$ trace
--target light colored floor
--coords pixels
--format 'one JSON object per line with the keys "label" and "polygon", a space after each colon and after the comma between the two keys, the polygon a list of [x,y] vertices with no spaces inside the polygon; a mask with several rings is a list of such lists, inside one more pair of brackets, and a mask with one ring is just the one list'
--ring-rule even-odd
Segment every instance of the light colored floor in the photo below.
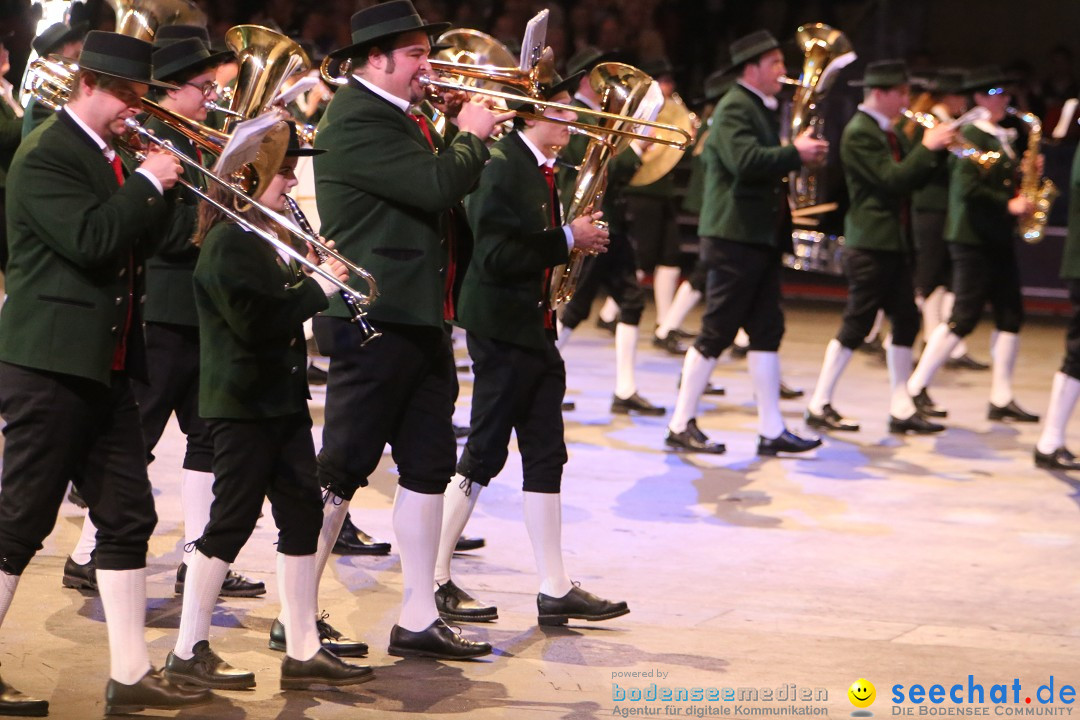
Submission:
{"label": "light colored floor", "polygon": [[[353,691],[280,693],[277,686],[280,656],[265,648],[268,630],[277,610],[272,523],[268,512],[235,566],[268,582],[267,598],[222,602],[213,622],[212,644],[230,662],[257,672],[259,686],[252,693],[223,692],[214,705],[180,714],[185,718],[349,718],[354,717],[597,718],[634,708],[687,717],[752,707],[772,714],[781,706],[848,716],[847,686],[862,676],[876,685],[879,699],[870,709],[881,718],[919,705],[892,706],[892,685],[968,683],[1022,685],[1020,704],[987,708],[991,716],[1008,709],[1069,710],[1072,705],[1023,703],[1053,675],[1056,686],[1080,683],[1077,480],[1031,466],[1037,426],[996,424],[985,419],[990,373],[942,372],[932,396],[950,411],[948,432],[936,437],[894,437],[886,433],[886,368],[871,357],[857,354],[842,382],[834,405],[863,423],[862,433],[833,437],[808,457],[763,460],[755,457],[755,415],[744,362],[723,360],[714,378],[729,395],[703,404],[700,426],[729,447],[724,457],[680,456],[663,452],[664,418],[613,418],[608,411],[613,380],[613,341],[588,325],[565,352],[575,411],[566,415],[570,459],[564,483],[564,542],[569,571],[588,590],[629,601],[633,613],[608,623],[544,629],[536,626],[534,561],[521,519],[520,465],[516,455],[482,498],[468,533],[486,536],[489,547],[456,560],[457,582],[499,606],[499,623],[462,628],[466,635],[493,642],[498,654],[480,661],[456,664],[391,658],[384,652],[401,591],[398,558],[335,557],[323,581],[321,603],[337,627],[370,642],[377,679]],[[27,571],[0,637],[2,676],[21,690],[51,699],[54,719],[99,717],[109,662],[100,601],[59,587],[63,560],[77,538],[82,513],[66,502],[55,531]],[[148,570],[150,657],[161,664],[175,637],[181,603],[171,592],[182,539],[178,485],[182,438],[171,425],[151,469],[160,519]],[[812,389],[825,344],[839,325],[837,307],[791,307],[782,358],[788,383]],[[1024,329],[1016,399],[1040,414],[1062,352],[1062,322],[1043,320]],[[821,702],[632,702],[613,699],[613,683],[628,691],[655,683],[660,687],[783,688],[828,695]],[[367,532],[392,540],[393,465],[388,455],[369,488],[358,495],[353,517]],[[658,404],[672,405],[680,359],[657,352],[643,338],[639,353],[640,392]],[[782,403],[790,427],[801,428],[802,400]],[[988,359],[984,325],[972,339],[972,354]],[[458,422],[467,422],[470,381],[464,376]],[[320,428],[322,395],[319,390],[311,408]],[[648,678],[615,675],[642,671],[662,674]]]}

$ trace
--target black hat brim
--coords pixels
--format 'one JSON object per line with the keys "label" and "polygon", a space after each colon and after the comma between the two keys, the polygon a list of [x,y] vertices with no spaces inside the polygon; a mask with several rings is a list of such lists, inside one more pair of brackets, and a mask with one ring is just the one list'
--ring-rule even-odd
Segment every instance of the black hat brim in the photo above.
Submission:
{"label": "black hat brim", "polygon": [[398,30],[366,39],[359,43],[354,43],[342,48],[329,52],[327,57],[335,59],[351,58],[360,55],[362,51],[376,45],[381,41],[407,33],[418,32],[423,32],[430,37],[437,37],[450,28],[452,23],[446,22],[439,22],[435,23],[428,23],[403,30]]}

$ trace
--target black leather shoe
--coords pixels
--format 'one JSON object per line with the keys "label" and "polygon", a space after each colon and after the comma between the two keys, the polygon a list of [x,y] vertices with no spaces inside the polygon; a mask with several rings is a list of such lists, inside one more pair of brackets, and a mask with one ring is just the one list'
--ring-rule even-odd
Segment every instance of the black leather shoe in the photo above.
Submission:
{"label": "black leather shoe", "polygon": [[435,621],[424,631],[413,632],[396,625],[392,628],[388,650],[388,654],[401,657],[426,657],[449,660],[464,660],[491,654],[492,646],[485,642],[474,642],[464,638],[440,618]]}
{"label": "black leather shoe", "polygon": [[664,339],[654,335],[652,341],[653,346],[674,355],[684,355],[687,349],[686,347],[674,333],[669,333]]}
{"label": "black leather shoe", "polygon": [[1028,412],[1024,410],[1012,399],[1006,406],[1000,407],[990,403],[988,413],[988,420],[1003,421],[1009,420],[1017,422],[1034,423],[1039,421],[1039,416]]}
{"label": "black leather shoe", "polygon": [[470,426],[460,426],[453,423],[453,428],[455,439],[460,439],[468,437],[470,430]]}
{"label": "black leather shoe", "polygon": [[0,679],[0,715],[6,716],[43,717],[48,715],[49,704],[47,700],[42,700],[25,695]]}
{"label": "black leather shoe", "polygon": [[582,589],[576,582],[569,592],[563,597],[555,598],[541,593],[537,594],[538,624],[546,626],[565,625],[569,619],[578,619],[590,621],[598,621],[610,619],[630,613],[626,601],[613,602],[599,597]]}
{"label": "black leather shoe", "polygon": [[698,427],[695,419],[691,419],[684,431],[676,433],[669,428],[664,442],[668,447],[678,451],[700,452],[712,454],[723,454],[726,450],[726,446],[721,443],[711,442],[708,438]]}
{"label": "black leather shoe", "polygon": [[803,438],[785,429],[778,437],[769,439],[759,435],[757,454],[765,456],[774,456],[781,452],[788,453],[799,453],[811,450],[820,446],[822,442],[820,438]]}
{"label": "black leather shoe", "polygon": [[979,371],[984,371],[989,369],[989,364],[983,363],[973,358],[966,353],[957,358],[950,358],[945,363],[946,369],[955,369]]}
{"label": "black leather shoe", "polygon": [[561,409],[563,412],[567,412],[576,410],[576,403],[573,401],[565,401],[561,403]]}
{"label": "black leather shoe", "polygon": [[174,685],[162,676],[160,671],[151,668],[136,684],[126,685],[110,679],[107,685],[105,714],[130,714],[139,712],[145,709],[179,709],[206,704],[214,700],[214,695],[206,688],[187,688]]}
{"label": "black leather shoe", "polygon": [[781,399],[793,399],[803,397],[806,392],[801,388],[794,388],[781,381],[779,391],[779,395]]}
{"label": "black leather shoe", "polygon": [[[219,593],[220,597],[234,597],[249,598],[263,596],[266,592],[264,581],[259,581],[248,578],[230,569],[226,575]],[[178,566],[174,588],[174,593],[181,596],[184,590],[187,566],[184,562]]]}
{"label": "black leather shoe", "polygon": [[467,622],[490,622],[498,619],[497,607],[484,605],[454,584],[451,579],[435,589],[435,603],[441,617],[447,620]]}
{"label": "black leather shoe", "polygon": [[656,406],[635,392],[635,393],[628,398],[623,399],[613,395],[611,407],[611,413],[616,414],[654,416],[663,416],[666,412],[665,408]]}
{"label": "black leather shoe", "polygon": [[749,350],[749,346],[732,345],[730,351],[731,357],[734,359],[740,359],[745,358]]}
{"label": "black leather shoe", "polygon": [[1036,448],[1034,451],[1034,461],[1035,467],[1045,469],[1076,470],[1080,470],[1080,461],[1068,450],[1064,447],[1060,447],[1051,453],[1047,454],[1042,453]]}
{"label": "black leather shoe", "polygon": [[98,592],[98,586],[96,580],[96,565],[93,555],[88,563],[81,565],[77,563],[69,556],[65,563],[62,580],[63,587],[94,592]]}
{"label": "black leather shoe", "polygon": [[360,684],[374,679],[374,673],[369,666],[355,665],[344,662],[323,647],[308,661],[300,661],[287,656],[282,660],[280,686],[282,690],[306,689],[314,685],[341,686]]}
{"label": "black leather shoe", "polygon": [[378,541],[356,527],[351,521],[351,517],[347,514],[332,551],[336,554],[347,555],[389,555],[391,548],[390,543]]}
{"label": "black leather shoe", "polygon": [[683,340],[695,340],[698,334],[686,331],[679,328],[677,328],[670,331],[670,333]]}
{"label": "black leather shoe", "polygon": [[321,386],[327,384],[328,376],[328,372],[313,364],[309,364],[307,370],[307,378],[309,385],[314,385]]}
{"label": "black leather shoe", "polygon": [[172,651],[168,653],[163,673],[167,680],[178,685],[192,685],[206,688],[239,690],[253,688],[256,684],[253,672],[238,669],[226,662],[211,649],[208,641],[203,640],[196,643],[193,648],[193,657],[187,660],[179,658]]}
{"label": "black leather shoe", "polygon": [[947,411],[938,408],[934,402],[929,396],[925,387],[918,394],[912,398],[918,413],[926,417],[934,417],[943,418],[948,416]]}
{"label": "black leather shoe", "polygon": [[808,427],[838,431],[843,431],[852,432],[859,431],[860,427],[859,423],[850,420],[842,416],[829,404],[825,404],[820,414],[814,413],[808,409],[805,412],[805,420]]}
{"label": "black leather shoe", "polygon": [[87,508],[87,504],[76,487],[72,484],[67,495],[67,499],[78,507],[85,509]]}
{"label": "black leather shoe", "polygon": [[[324,613],[315,621],[322,648],[339,657],[365,657],[370,649],[366,643],[346,637],[327,622],[328,614]],[[286,648],[286,631],[280,620],[275,619],[270,631],[269,648],[276,651],[285,652]]]}
{"label": "black leather shoe", "polygon": [[464,536],[460,536],[455,546],[455,552],[466,552],[476,550],[485,547],[486,543],[485,538],[468,538]]}
{"label": "black leather shoe", "polygon": [[721,396],[726,395],[726,389],[723,387],[713,385],[711,382],[706,385],[702,395]]}
{"label": "black leather shoe", "polygon": [[930,434],[945,431],[945,426],[927,420],[919,411],[905,419],[899,419],[890,415],[889,420],[889,433],[904,434],[910,432],[917,434]]}
{"label": "black leather shoe", "polygon": [[601,330],[608,332],[614,335],[616,330],[617,320],[606,321],[598,317],[596,323],[596,327]]}

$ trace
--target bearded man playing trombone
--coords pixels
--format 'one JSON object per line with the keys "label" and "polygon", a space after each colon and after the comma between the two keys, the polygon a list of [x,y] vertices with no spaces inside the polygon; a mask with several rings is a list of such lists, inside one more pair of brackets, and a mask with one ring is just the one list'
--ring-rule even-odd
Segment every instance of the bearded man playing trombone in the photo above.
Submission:
{"label": "bearded man playing trombone", "polygon": [[390,639],[390,655],[463,659],[488,654],[492,647],[461,638],[439,619],[432,588],[446,486],[454,472],[457,451],[452,425],[455,367],[445,323],[455,318],[455,302],[472,242],[468,227],[453,210],[474,186],[489,155],[484,142],[495,126],[513,115],[491,112],[489,100],[466,102],[457,116],[458,134],[446,144],[424,119],[409,110],[426,96],[419,77],[432,74],[429,35],[445,29],[445,24],[425,24],[408,0],[395,0],[358,11],[351,19],[353,44],[330,55],[353,60],[354,73],[335,95],[320,124],[315,147],[328,151],[314,160],[318,207],[324,235],[335,240],[341,253],[371,272],[379,282],[381,297],[371,306],[370,319],[383,336],[365,345],[337,298],[313,326],[318,344],[330,357],[323,446],[318,459],[320,482],[325,489],[324,520],[318,551],[321,571],[356,490],[367,484],[389,442],[400,474],[392,518],[402,563],[404,603]]}

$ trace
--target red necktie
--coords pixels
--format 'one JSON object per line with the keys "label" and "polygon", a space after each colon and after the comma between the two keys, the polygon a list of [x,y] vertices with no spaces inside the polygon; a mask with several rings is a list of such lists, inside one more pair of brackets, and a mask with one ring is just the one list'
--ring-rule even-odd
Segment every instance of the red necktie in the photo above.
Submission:
{"label": "red necktie", "polygon": [[[551,207],[550,220],[552,227],[556,226],[558,222],[558,203],[554,177],[554,167],[545,164],[540,166],[549,190],[549,202]],[[552,268],[545,269],[545,275],[542,287],[543,294],[542,301],[546,307],[550,289]],[[555,328],[553,311],[545,311],[544,320],[545,329],[551,330]]]}
{"label": "red necktie", "polygon": [[[125,365],[128,335],[131,327],[133,307],[133,257],[129,254],[127,275],[128,283],[128,306],[123,331],[117,341],[111,369],[116,370],[123,370]],[[114,154],[110,162],[119,185],[123,185],[125,180],[122,163],[118,155]]]}
{"label": "red necktie", "polygon": [[[908,240],[908,233],[910,226],[910,196],[905,195],[901,206],[901,218],[902,230],[905,242]],[[886,133],[893,160],[899,163],[902,161],[902,154],[898,139],[894,131],[888,129]]]}
{"label": "red necktie", "polygon": [[[455,313],[453,293],[454,284],[456,277],[456,264],[454,234],[455,215],[452,208],[448,215],[446,228],[447,258],[447,268],[444,286],[444,321],[451,322],[455,317]],[[415,121],[424,135],[431,150],[437,152],[430,130],[424,116],[418,113],[411,113],[407,115]]]}

